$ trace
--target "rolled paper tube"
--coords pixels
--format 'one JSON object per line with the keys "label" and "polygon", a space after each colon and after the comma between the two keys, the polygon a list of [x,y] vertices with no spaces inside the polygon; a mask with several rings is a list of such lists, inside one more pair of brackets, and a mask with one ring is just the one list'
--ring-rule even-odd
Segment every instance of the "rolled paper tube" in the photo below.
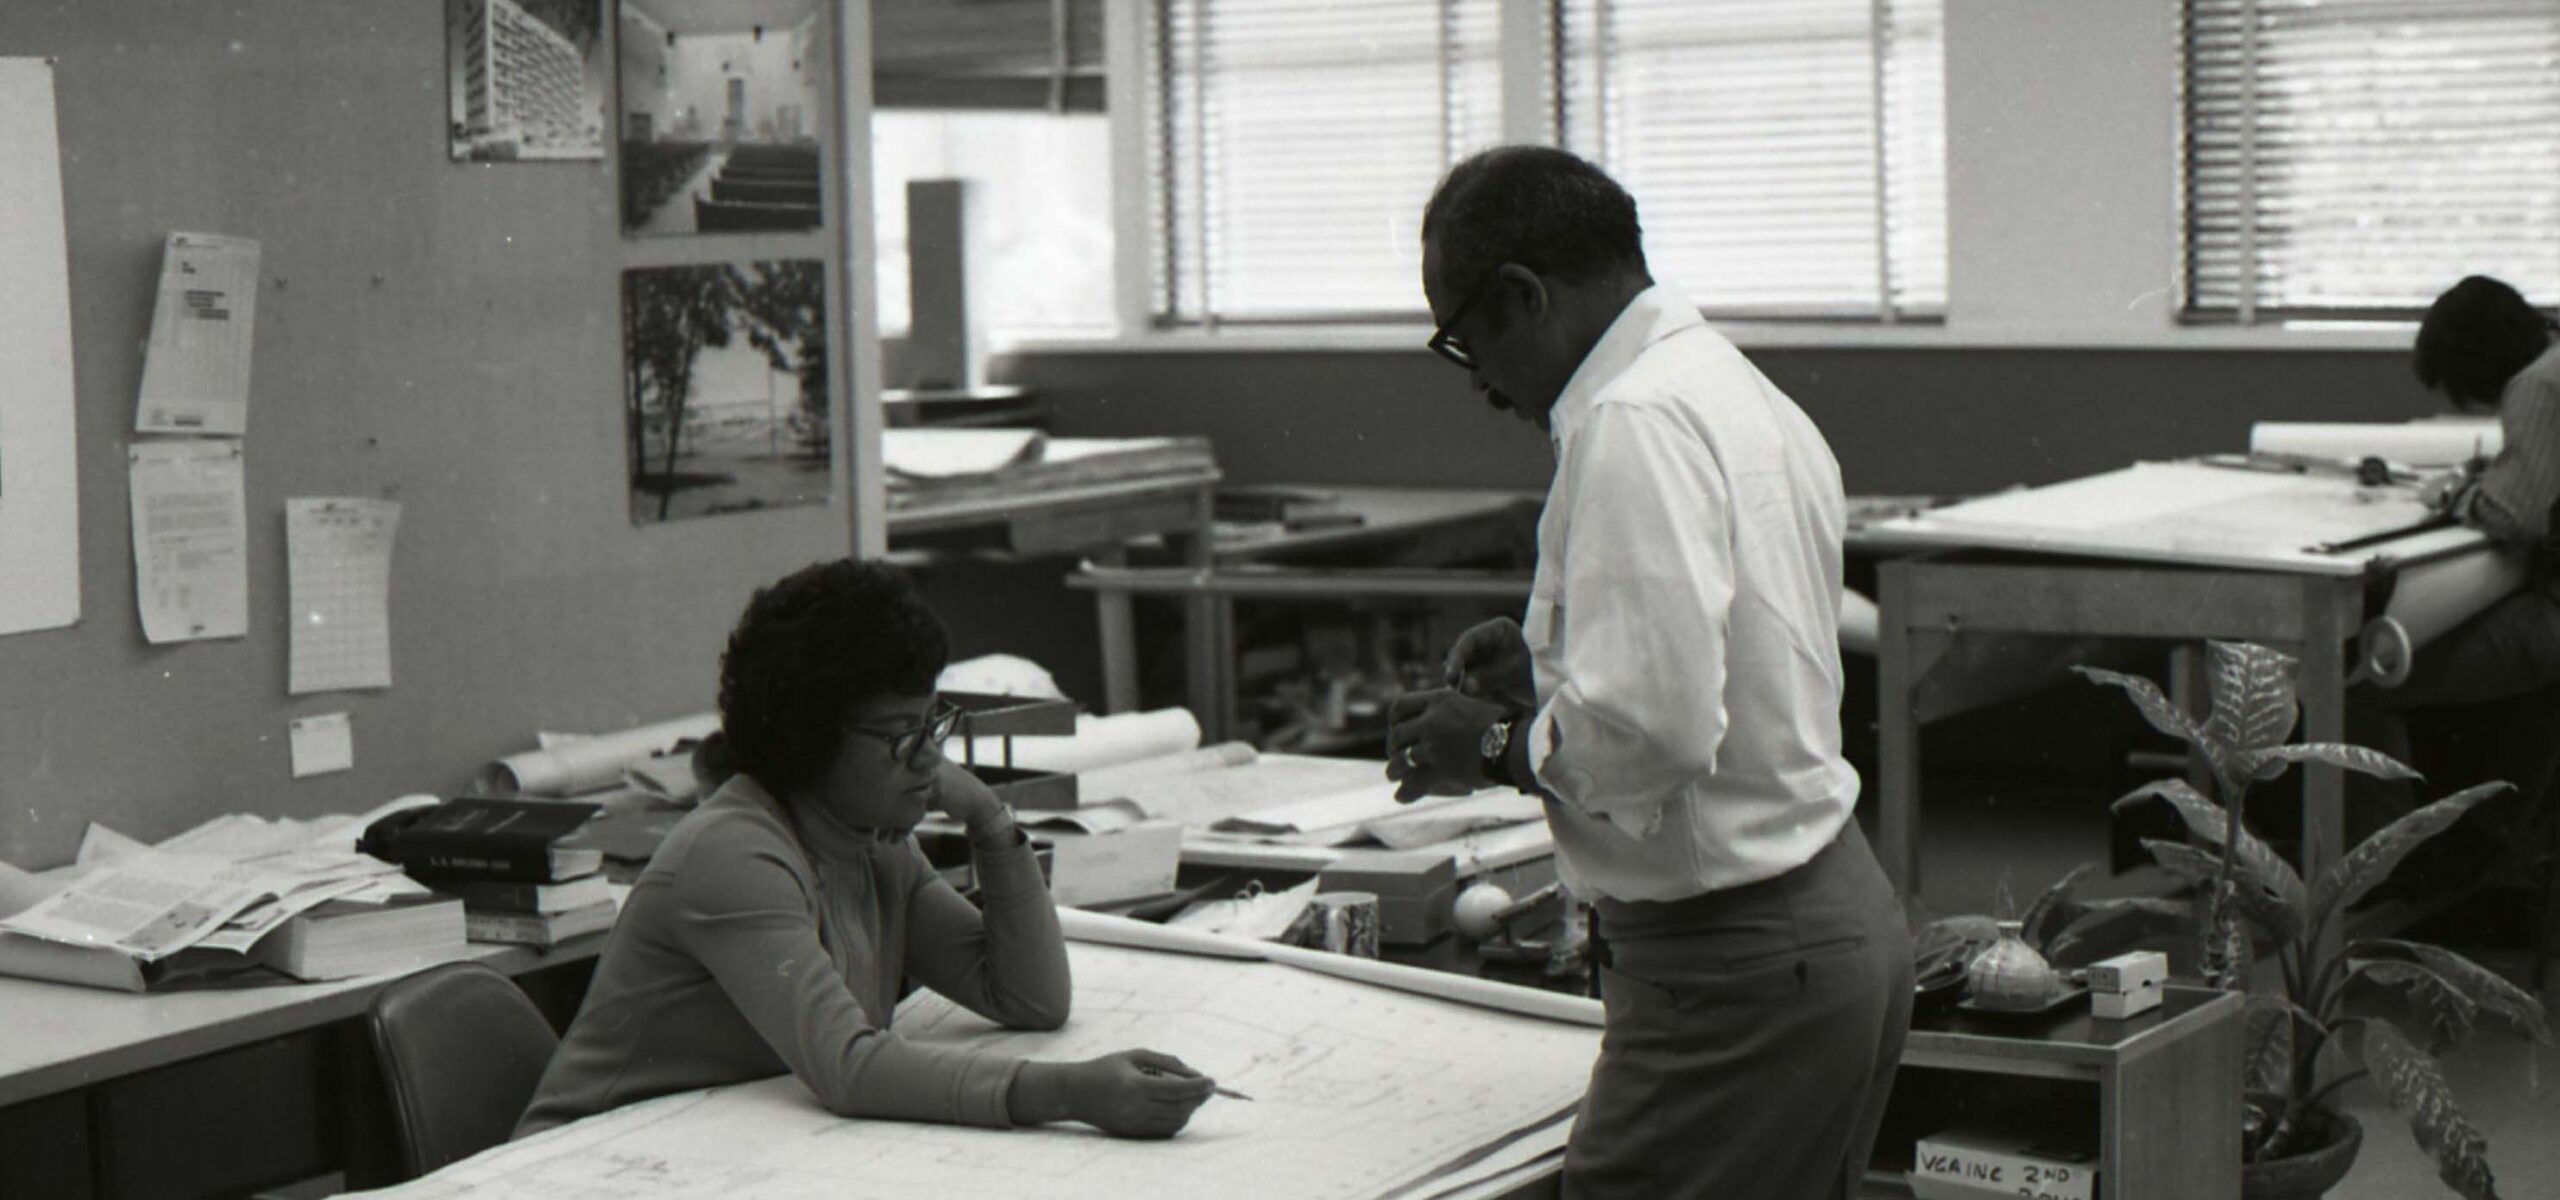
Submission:
{"label": "rolled paper tube", "polygon": [[482,773],[481,786],[497,792],[548,795],[572,795],[621,784],[625,767],[672,750],[679,741],[704,738],[721,726],[718,713],[705,713],[618,732],[569,740],[547,748],[507,756],[490,765]]}
{"label": "rolled paper tube", "polygon": [[2248,447],[2252,453],[2330,459],[2353,463],[2371,455],[2413,466],[2449,466],[2496,454],[2502,444],[2502,434],[2495,422],[2449,420],[2399,423],[2260,422],[2252,425]]}
{"label": "rolled paper tube", "polygon": [[1052,772],[1079,772],[1188,751],[1199,746],[1202,731],[1187,708],[1175,707],[1107,716],[1078,715],[1075,735],[978,736],[969,739],[966,748],[956,740],[945,752],[949,757],[982,765],[1008,765],[1006,742],[1010,741],[1010,765],[1018,769]]}
{"label": "rolled paper tube", "polygon": [[2367,623],[2359,640],[2358,659],[2362,672],[2383,687],[2396,687],[2407,679],[2417,651],[2523,586],[2531,570],[2529,554],[2487,548],[2402,570],[2383,613]]}

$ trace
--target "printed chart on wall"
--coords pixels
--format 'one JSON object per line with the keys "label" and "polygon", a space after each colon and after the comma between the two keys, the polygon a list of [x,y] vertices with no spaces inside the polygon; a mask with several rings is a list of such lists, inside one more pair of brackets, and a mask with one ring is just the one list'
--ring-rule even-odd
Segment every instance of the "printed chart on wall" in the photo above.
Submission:
{"label": "printed chart on wall", "polygon": [[0,163],[0,215],[0,277],[10,281],[0,292],[0,425],[0,565],[0,635],[72,625],[80,615],[75,417],[66,244],[52,65],[41,58],[0,58]]}
{"label": "printed chart on wall", "polygon": [[388,621],[390,562],[401,507],[393,502],[356,498],[292,498],[287,500],[288,587],[290,600],[289,693],[296,694],[392,685]]}
{"label": "printed chart on wall", "polygon": [[132,532],[136,570],[137,603],[146,639],[152,643],[245,636],[247,629],[247,588],[243,445],[234,439],[145,441],[128,447]]}

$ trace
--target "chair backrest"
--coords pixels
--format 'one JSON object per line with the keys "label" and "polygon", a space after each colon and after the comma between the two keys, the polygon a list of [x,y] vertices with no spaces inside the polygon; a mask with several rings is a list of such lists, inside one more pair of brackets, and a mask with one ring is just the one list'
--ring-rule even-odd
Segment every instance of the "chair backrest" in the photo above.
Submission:
{"label": "chair backrest", "polygon": [[535,1004],[508,977],[480,963],[451,963],[395,981],[376,996],[368,1012],[369,1031],[383,1075],[402,1178],[414,1178],[506,1140],[529,1103],[559,1039]]}

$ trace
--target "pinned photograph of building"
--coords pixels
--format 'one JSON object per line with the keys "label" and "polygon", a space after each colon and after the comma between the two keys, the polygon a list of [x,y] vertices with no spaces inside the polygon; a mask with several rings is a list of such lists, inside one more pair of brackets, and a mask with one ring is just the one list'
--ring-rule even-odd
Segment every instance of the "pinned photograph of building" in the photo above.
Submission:
{"label": "pinned photograph of building", "polygon": [[815,231],[823,226],[820,140],[826,66],[834,52],[816,0],[620,0],[617,35],[620,116],[621,206],[624,232],[633,238],[703,233]]}
{"label": "pinned photograph of building", "polygon": [[600,159],[604,156],[608,85],[601,47],[601,0],[447,0],[450,157],[457,161]]}
{"label": "pinned photograph of building", "polygon": [[622,274],[626,425],[632,519],[639,524],[826,501],[831,482],[831,438],[824,266],[814,258],[630,269]]}

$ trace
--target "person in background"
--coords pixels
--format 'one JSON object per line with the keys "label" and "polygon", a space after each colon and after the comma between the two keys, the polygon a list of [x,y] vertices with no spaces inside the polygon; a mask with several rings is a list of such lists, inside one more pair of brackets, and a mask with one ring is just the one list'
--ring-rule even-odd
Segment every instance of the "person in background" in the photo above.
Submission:
{"label": "person in background", "polygon": [[[945,629],[903,575],[879,563],[819,562],[755,593],[721,656],[719,699],[726,755],[734,772],[672,830],[632,888],[581,1006],[517,1130],[518,1137],[656,1095],[791,1073],[838,1115],[1003,1126],[1077,1120],[1125,1137],[1171,1137],[1210,1094],[1213,1083],[1171,1056],[1137,1049],[1077,1063],[1043,1062],[904,1042],[889,1026],[907,976],[994,1022],[1016,1029],[1058,1029],[1070,1013],[1069,967],[1059,923],[1028,843],[997,796],[939,751],[960,717],[934,690],[948,653]],[[910,831],[930,809],[964,824],[985,902],[983,914],[930,867]]]}
{"label": "person in background", "polygon": [[1503,783],[1543,796],[1565,886],[1594,905],[1607,1031],[1563,1166],[1565,1196],[1785,1200],[1855,1196],[1900,1055],[1912,996],[1911,947],[1900,905],[1851,815],[1860,781],[1840,754],[1838,629],[1845,505],[1837,464],[1817,428],[1676,290],[1649,277],[1634,200],[1595,166],[1560,150],[1522,146],[1492,149],[1453,167],[1429,202],[1421,223],[1423,292],[1438,326],[1429,348],[1466,370],[1487,403],[1543,430],[1556,454],[1525,627],[1503,619],[1468,630],[1449,653],[1450,688],[1404,695],[1391,704],[1387,751],[1402,798]]}
{"label": "person in background", "polygon": [[[2419,893],[2468,884],[2503,836],[2489,827],[2522,821],[2550,787],[2560,759],[2560,611],[2560,577],[2555,577],[2553,509],[2560,500],[2560,329],[2510,285],[2475,274],[2447,289],[2428,308],[2415,339],[2412,366],[2419,383],[2460,413],[2497,416],[2503,445],[2495,455],[2436,485],[2429,500],[2438,510],[2486,534],[2503,551],[2532,561],[2525,585],[2417,651],[2406,681],[2395,688],[2358,688],[2354,713],[2362,740],[2426,772],[2425,799],[2492,778],[2514,783],[2518,791],[2485,804],[2459,827],[2462,833],[2426,843],[2397,882]],[[2349,799],[2367,798],[2350,820],[2351,840],[2422,799],[2409,787],[2387,788],[2354,777]],[[2384,811],[2373,810],[2376,794],[2388,795]]]}

